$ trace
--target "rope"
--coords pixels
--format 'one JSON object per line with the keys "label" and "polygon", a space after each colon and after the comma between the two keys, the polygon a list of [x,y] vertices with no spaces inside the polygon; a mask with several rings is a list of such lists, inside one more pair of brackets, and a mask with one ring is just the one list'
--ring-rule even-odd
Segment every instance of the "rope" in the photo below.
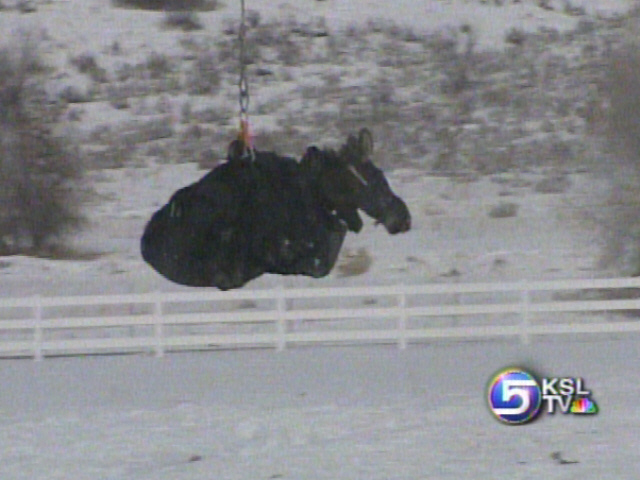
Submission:
{"label": "rope", "polygon": [[254,161],[255,155],[250,136],[248,111],[250,100],[249,87],[246,75],[246,62],[245,45],[246,25],[245,18],[246,14],[245,9],[245,0],[241,0],[241,20],[239,30],[240,69],[239,91],[240,121],[240,131],[237,139],[243,142],[244,148],[244,156],[249,155]]}

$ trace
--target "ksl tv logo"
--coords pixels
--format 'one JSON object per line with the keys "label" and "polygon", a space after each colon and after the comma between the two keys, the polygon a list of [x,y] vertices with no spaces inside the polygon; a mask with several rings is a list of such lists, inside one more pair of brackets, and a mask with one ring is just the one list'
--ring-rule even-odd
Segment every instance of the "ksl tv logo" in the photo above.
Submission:
{"label": "ksl tv logo", "polygon": [[506,424],[517,425],[529,422],[539,416],[545,405],[547,413],[553,414],[559,411],[564,414],[591,415],[598,412],[598,407],[596,403],[591,397],[591,392],[585,389],[584,379],[571,377],[541,378],[539,382],[534,375],[525,370],[518,368],[508,368],[501,371],[492,378],[488,385],[488,406],[497,419]]}

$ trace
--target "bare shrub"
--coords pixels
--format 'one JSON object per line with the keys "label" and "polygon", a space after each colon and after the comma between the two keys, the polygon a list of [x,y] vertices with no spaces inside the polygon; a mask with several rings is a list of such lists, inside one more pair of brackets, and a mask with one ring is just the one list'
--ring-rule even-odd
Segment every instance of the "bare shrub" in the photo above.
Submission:
{"label": "bare shrub", "polygon": [[343,35],[332,35],[327,38],[326,47],[326,54],[325,63],[328,63],[341,65],[347,63],[349,48],[349,42],[347,37]]}
{"label": "bare shrub", "polygon": [[514,217],[517,215],[519,206],[517,204],[510,202],[502,202],[490,208],[488,215],[492,218],[505,218]]}
{"label": "bare shrub", "polygon": [[174,62],[165,54],[160,54],[153,51],[147,58],[144,65],[145,66],[150,78],[156,80],[165,78],[174,72]]}
{"label": "bare shrub", "polygon": [[36,2],[32,0],[19,0],[16,6],[18,10],[22,13],[31,13],[37,11]]}
{"label": "bare shrub", "polygon": [[442,127],[436,132],[435,136],[438,146],[438,150],[435,161],[432,166],[432,170],[439,173],[448,174],[458,173],[460,169],[459,149],[461,130],[458,126]]}
{"label": "bare shrub", "polygon": [[98,65],[94,55],[89,53],[84,53],[71,58],[70,62],[80,73],[89,75],[92,80],[98,83],[106,83],[108,79],[106,70]]}
{"label": "bare shrub", "polygon": [[[216,43],[217,58],[220,65],[224,65],[224,70],[228,73],[237,74],[239,54],[240,55],[238,38],[228,38]],[[257,40],[252,36],[245,45],[244,56],[245,64],[250,65],[259,63],[262,58],[262,52],[261,50],[264,45],[261,41]],[[257,30],[263,30],[262,26]]]}
{"label": "bare shrub", "polygon": [[223,20],[222,32],[226,35],[237,35],[238,23],[238,21],[234,19],[228,17]]}
{"label": "bare shrub", "polygon": [[77,196],[79,189],[78,180],[81,175],[81,165],[79,153],[68,141],[53,134],[55,123],[61,118],[62,110],[46,101],[46,94],[40,73],[45,70],[40,59],[36,46],[26,36],[19,39],[19,43],[0,50],[0,202],[3,206],[0,216],[0,254],[33,253],[40,254],[53,245],[63,233],[80,225],[81,218]]}
{"label": "bare shrub", "polygon": [[[267,22],[269,23],[262,24],[250,30],[249,35],[250,43],[256,43],[264,47],[275,47],[280,43],[282,38],[284,27],[281,22]],[[247,43],[244,47],[248,47]]]}
{"label": "bare shrub", "polygon": [[74,103],[85,103],[91,101],[91,97],[90,93],[86,90],[79,87],[75,85],[68,85],[61,90],[58,95],[59,99],[65,102],[73,104]]}
{"label": "bare shrub", "polygon": [[77,108],[72,108],[68,110],[67,115],[67,120],[73,122],[77,122],[81,120],[83,115],[85,114],[85,111],[81,109]]}
{"label": "bare shrub", "polygon": [[197,160],[198,167],[202,170],[210,170],[214,168],[220,164],[221,160],[224,156],[223,153],[213,149],[214,148],[209,147],[201,150],[198,155]]}
{"label": "bare shrub", "polygon": [[[180,136],[177,148],[177,158],[185,162],[196,161],[202,169],[211,169],[217,164],[217,160],[223,157],[221,152],[210,152],[213,158],[210,158],[208,150],[211,148],[210,140],[214,137],[212,129],[195,124],[187,127]],[[220,150],[222,150],[223,143],[219,143]],[[211,164],[208,160],[212,160]]]}
{"label": "bare shrub", "polygon": [[476,62],[475,58],[476,34],[467,24],[460,31],[454,30],[425,40],[426,46],[432,50],[437,60],[438,67],[442,72],[444,76],[441,82],[441,91],[446,94],[456,96],[468,89],[472,85],[471,78],[472,71]]}
{"label": "bare shrub", "polygon": [[226,156],[226,152],[229,141],[229,136],[226,130],[197,125],[190,125],[182,134],[178,142],[176,154],[173,161],[178,162],[196,162],[201,169],[209,170],[217,166]]}
{"label": "bare shrub", "polygon": [[305,151],[307,147],[313,143],[313,139],[310,135],[302,133],[295,127],[291,125],[283,125],[280,129],[273,131],[258,131],[254,133],[253,141],[256,148],[260,150],[264,150],[273,151],[283,155],[288,155],[299,156]]}
{"label": "bare shrub", "polygon": [[196,30],[200,30],[204,27],[199,20],[197,14],[192,11],[167,11],[163,22],[164,28],[175,29],[179,29],[186,32]]}
{"label": "bare shrub", "polygon": [[559,173],[555,173],[546,176],[535,184],[534,191],[538,193],[553,194],[565,193],[571,187],[571,182],[567,175]]}
{"label": "bare shrub", "polygon": [[214,124],[221,126],[226,126],[230,124],[235,112],[233,112],[226,108],[209,106],[202,109],[194,110],[190,111],[190,118],[196,122]]}
{"label": "bare shrub", "polygon": [[181,123],[186,124],[190,123],[192,119],[193,108],[191,102],[189,101],[185,101],[182,106],[181,109]]}
{"label": "bare shrub", "polygon": [[124,97],[137,97],[168,92],[176,92],[180,87],[180,73],[177,68],[175,60],[168,55],[152,52],[143,62],[133,65],[129,63],[124,63],[116,67],[115,72],[116,81],[111,83],[107,86],[107,90],[117,91],[117,96]]}
{"label": "bare shrub", "polygon": [[115,77],[118,82],[124,82],[131,79],[135,77],[137,73],[137,68],[126,62],[116,67],[115,72]]}
{"label": "bare shrub", "polygon": [[217,0],[112,0],[112,4],[116,7],[161,11],[210,11],[218,9],[219,5]]}
{"label": "bare shrub", "polygon": [[481,101],[488,107],[508,108],[512,101],[512,88],[506,84],[496,83],[498,84],[490,85],[481,91],[480,96]]}
{"label": "bare shrub", "polygon": [[86,162],[90,169],[107,169],[122,168],[129,164],[137,148],[134,143],[118,139],[115,141],[111,141],[109,145],[105,146],[96,146],[86,152]]}
{"label": "bare shrub", "polygon": [[492,150],[488,150],[481,147],[475,150],[472,161],[475,171],[483,175],[487,175],[506,172],[515,167],[513,148],[507,148]]}
{"label": "bare shrub", "polygon": [[620,272],[625,275],[640,276],[640,221],[638,217],[637,199],[640,195],[640,178],[631,174],[625,179],[617,180],[607,201],[608,211],[607,217],[597,219],[602,232],[604,241],[599,264],[599,268],[611,268]]}
{"label": "bare shrub", "polygon": [[287,66],[295,66],[300,64],[302,59],[302,50],[299,45],[288,36],[286,36],[277,44],[277,57],[280,62]]}
{"label": "bare shrub", "polygon": [[122,85],[117,85],[109,84],[106,89],[106,94],[109,104],[114,108],[119,110],[122,109],[126,109],[130,107],[129,100],[129,95],[126,88],[122,88]]}
{"label": "bare shrub", "polygon": [[513,27],[505,34],[505,42],[515,45],[523,45],[526,39],[526,34],[523,30]]}
{"label": "bare shrub", "polygon": [[199,54],[187,75],[187,89],[190,94],[200,95],[215,94],[219,89],[221,82],[221,76],[219,70],[218,59],[213,51],[206,51]]}
{"label": "bare shrub", "polygon": [[572,4],[569,0],[565,0],[563,10],[565,14],[572,16],[580,16],[582,17],[586,15],[586,11],[583,5],[577,6]]}
{"label": "bare shrub", "polygon": [[159,139],[170,138],[174,135],[173,125],[170,116],[164,115],[157,117],[134,122],[123,127],[120,140],[136,145],[141,143],[145,143]]}
{"label": "bare shrub", "polygon": [[551,0],[538,0],[538,6],[543,9],[548,10],[554,10],[554,8],[552,4],[551,5]]}
{"label": "bare shrub", "polygon": [[640,275],[640,218],[637,205],[640,192],[640,99],[640,52],[637,44],[629,44],[620,48],[610,56],[608,73],[604,89],[609,106],[607,113],[607,125],[605,129],[605,136],[609,150],[618,159],[613,174],[613,187],[609,203],[609,217],[601,221],[604,238],[604,249],[601,263],[601,267],[613,267],[626,274]]}
{"label": "bare shrub", "polygon": [[640,75],[640,52],[637,45],[629,45],[619,50],[613,54],[609,62],[607,88],[609,103],[609,123],[608,134],[611,146],[615,148],[617,154],[627,161],[632,163],[637,170],[640,159]]}
{"label": "bare shrub", "polygon": [[256,10],[250,9],[248,9],[246,13],[247,21],[248,25],[252,28],[256,28],[260,24],[261,18],[260,12]]}

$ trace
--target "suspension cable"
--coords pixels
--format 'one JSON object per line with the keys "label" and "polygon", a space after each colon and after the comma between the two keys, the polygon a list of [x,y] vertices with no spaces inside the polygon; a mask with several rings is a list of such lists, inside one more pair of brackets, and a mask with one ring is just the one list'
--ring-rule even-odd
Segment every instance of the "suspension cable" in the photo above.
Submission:
{"label": "suspension cable", "polygon": [[255,156],[250,136],[249,127],[249,118],[248,111],[250,100],[249,87],[246,75],[246,57],[245,46],[246,24],[245,18],[246,14],[245,9],[245,0],[241,0],[241,20],[239,28],[239,45],[240,67],[239,94],[240,118],[240,132],[238,138],[243,142],[244,148],[244,154],[250,156],[253,161]]}

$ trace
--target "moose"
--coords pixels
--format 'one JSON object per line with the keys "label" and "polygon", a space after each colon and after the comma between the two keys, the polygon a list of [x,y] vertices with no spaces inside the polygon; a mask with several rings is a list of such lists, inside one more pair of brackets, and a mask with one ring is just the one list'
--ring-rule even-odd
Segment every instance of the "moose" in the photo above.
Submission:
{"label": "moose", "polygon": [[335,264],[347,231],[359,232],[364,225],[358,211],[362,210],[384,226],[390,234],[405,232],[411,228],[411,215],[404,201],[393,193],[382,171],[369,159],[373,151],[373,138],[369,130],[363,128],[357,136],[351,135],[338,151],[310,146],[300,161],[271,152],[255,151],[254,159],[244,155],[244,145],[237,139],[229,146],[227,161],[209,172],[198,181],[175,192],[167,204],[155,212],[145,228],[141,241],[142,258],[159,273],[175,283],[191,286],[212,286],[224,290],[242,287],[251,280],[265,273],[288,275],[302,275],[318,278],[328,275]]}

